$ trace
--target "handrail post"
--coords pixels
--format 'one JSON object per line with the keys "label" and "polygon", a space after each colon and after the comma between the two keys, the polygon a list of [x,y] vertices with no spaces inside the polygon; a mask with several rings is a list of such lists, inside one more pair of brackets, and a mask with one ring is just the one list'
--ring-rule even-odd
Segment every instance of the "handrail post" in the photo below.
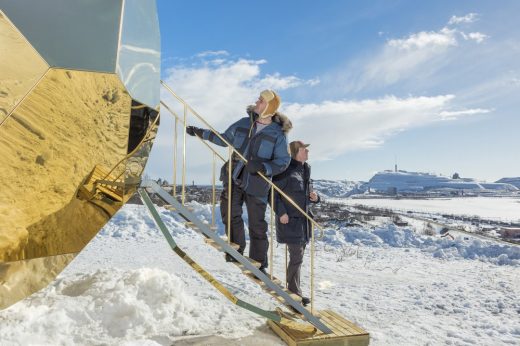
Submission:
{"label": "handrail post", "polygon": [[314,265],[315,247],[314,226],[311,222],[310,228],[311,227],[311,262],[310,266],[311,272],[310,283],[311,289],[310,287],[311,293],[311,314],[314,314]]}
{"label": "handrail post", "polygon": [[215,222],[216,216],[215,218],[216,208],[216,155],[217,154],[213,153],[212,174],[212,217],[211,226],[214,231],[215,229]]}
{"label": "handrail post", "polygon": [[177,147],[177,143],[178,139],[177,140],[178,134],[178,119],[179,118],[175,117],[174,134],[174,145],[173,162],[174,160],[173,169],[173,191],[172,196],[176,198],[177,192],[176,194],[177,178],[177,151],[178,151]]}
{"label": "handrail post", "polygon": [[288,274],[288,247],[286,243],[285,248],[285,288],[288,288],[288,282],[287,284]]}
{"label": "handrail post", "polygon": [[228,243],[231,243],[231,211],[232,205],[231,207],[232,193],[232,161],[233,147],[230,146],[229,149],[228,171],[228,187],[227,214],[227,227]]}
{"label": "handrail post", "polygon": [[274,189],[271,185],[271,202],[270,229],[270,256],[269,265],[270,271],[269,269],[271,279],[273,278],[274,256],[274,248],[273,250],[274,245],[273,240],[274,242]]}
{"label": "handrail post", "polygon": [[184,124],[183,129],[184,127],[183,136],[183,160],[182,181],[182,205],[186,204],[185,203],[185,188],[186,168],[186,139],[187,133],[186,135],[187,119],[187,106],[188,105],[184,104]]}

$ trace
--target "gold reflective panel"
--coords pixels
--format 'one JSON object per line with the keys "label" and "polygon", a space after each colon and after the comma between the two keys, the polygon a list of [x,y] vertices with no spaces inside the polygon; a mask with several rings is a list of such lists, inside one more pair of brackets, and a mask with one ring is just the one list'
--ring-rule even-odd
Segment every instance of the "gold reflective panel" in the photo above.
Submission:
{"label": "gold reflective panel", "polygon": [[6,119],[8,115],[20,101],[31,89],[44,74],[48,68],[47,64],[8,19],[4,13],[0,10],[0,113],[0,124]]}
{"label": "gold reflective panel", "polygon": [[37,291],[48,284],[74,259],[76,254],[66,254],[62,255],[5,263],[0,263],[0,309],[7,307]]}
{"label": "gold reflective panel", "polygon": [[[116,74],[112,74],[56,69],[50,69],[39,83],[14,111],[0,129],[0,155],[2,162],[0,205],[0,264],[10,262],[79,252],[129,197],[123,183],[126,166],[119,164],[128,154],[129,129],[132,100]],[[0,292],[11,292],[7,289],[13,286],[12,277],[18,284],[26,282],[28,286],[20,291],[31,292],[45,286],[48,281],[42,280],[39,285],[33,285],[30,270],[25,270],[18,275],[12,275],[12,268],[10,276],[0,269]],[[61,267],[47,270],[55,276],[65,265],[58,261]],[[3,297],[4,301],[13,302],[13,298]],[[27,275],[26,281],[22,280],[19,275]]]}

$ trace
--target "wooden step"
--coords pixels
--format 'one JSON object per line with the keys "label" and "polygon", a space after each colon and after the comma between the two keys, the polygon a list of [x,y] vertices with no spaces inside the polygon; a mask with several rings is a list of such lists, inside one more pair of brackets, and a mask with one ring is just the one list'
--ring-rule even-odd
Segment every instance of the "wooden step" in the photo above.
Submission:
{"label": "wooden step", "polygon": [[[283,291],[289,295],[292,299],[299,303],[301,303],[302,299],[303,298],[293,293],[286,289],[283,289]],[[277,291],[272,290],[266,291],[273,296],[277,296],[283,300],[284,303],[285,301],[286,300],[282,297],[279,297],[276,292]]]}
{"label": "wooden step", "polygon": [[[173,206],[169,204],[166,204],[162,206],[164,208],[171,211],[177,211],[177,209]],[[184,208],[191,212],[195,211],[193,207],[185,206],[184,207]]]}
{"label": "wooden step", "polygon": [[332,330],[332,334],[326,334],[320,331],[313,333],[303,333],[299,328],[295,328],[289,325],[285,325],[272,321],[268,321],[268,324],[274,332],[280,336],[287,344],[296,346],[303,345],[321,345],[368,346],[370,339],[369,333],[362,328],[347,320],[331,310],[320,311],[320,320]]}
{"label": "wooden step", "polygon": [[[210,245],[218,250],[223,251],[225,252],[217,242],[210,238],[205,238],[204,241],[209,245]],[[237,244],[233,243],[228,243],[233,249],[237,250],[241,247]]]}
{"label": "wooden step", "polygon": [[[249,272],[249,273],[245,275],[250,276],[250,279],[257,281],[257,283],[261,286],[266,286],[268,285],[264,282],[260,280],[251,272]],[[274,276],[271,278],[269,274],[267,275],[271,280],[272,282],[281,287],[283,287],[283,282]]]}

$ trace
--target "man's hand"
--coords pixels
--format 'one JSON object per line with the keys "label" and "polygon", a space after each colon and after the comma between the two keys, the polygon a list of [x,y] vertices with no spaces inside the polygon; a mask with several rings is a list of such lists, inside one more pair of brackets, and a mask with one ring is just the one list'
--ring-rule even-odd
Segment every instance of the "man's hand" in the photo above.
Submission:
{"label": "man's hand", "polygon": [[187,126],[186,129],[186,133],[191,136],[197,136],[202,138],[203,136],[203,129],[193,126]]}
{"label": "man's hand", "polygon": [[287,224],[289,222],[289,218],[288,214],[285,214],[281,216],[280,219],[280,223],[285,224]]}
{"label": "man's hand", "polygon": [[313,191],[313,192],[310,193],[309,197],[312,202],[316,202],[318,201],[318,197],[317,193]]}
{"label": "man's hand", "polygon": [[266,171],[264,166],[262,162],[254,160],[249,160],[245,168],[249,173],[254,174],[260,173],[265,174]]}

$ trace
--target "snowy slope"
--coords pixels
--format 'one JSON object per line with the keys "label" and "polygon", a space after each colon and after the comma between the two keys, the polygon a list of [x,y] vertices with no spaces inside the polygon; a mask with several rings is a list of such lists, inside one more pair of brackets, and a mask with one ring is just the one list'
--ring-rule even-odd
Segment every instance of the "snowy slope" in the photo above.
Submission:
{"label": "snowy slope", "polygon": [[355,194],[363,194],[366,190],[366,183],[362,182],[358,182],[345,180],[327,180],[319,179],[317,180],[313,180],[313,187],[316,191],[325,196],[330,197],[336,197],[341,198],[348,197]]}
{"label": "snowy slope", "polygon": [[[317,245],[316,284],[316,302],[318,309],[331,308],[365,328],[371,333],[371,345],[511,345],[520,343],[520,283],[520,248],[471,239],[439,239],[418,235],[410,230],[382,224],[373,228],[328,229],[324,239]],[[229,344],[242,345],[283,344],[279,339],[266,335],[246,338],[264,325],[264,320],[231,304],[172,253],[142,206],[126,205],[60,276],[54,283],[44,290],[0,313],[0,334],[3,345],[38,345],[101,344],[114,345]],[[200,236],[185,228],[171,211],[160,210],[179,245],[198,262],[241,298],[267,309],[277,306],[256,285],[241,276],[238,269],[224,261],[221,254],[204,244]],[[283,272],[284,246],[275,246],[275,273]],[[309,292],[309,260],[306,256],[302,273],[303,290]],[[210,207],[193,203],[196,213],[203,219],[210,220]],[[181,340],[199,335],[199,339]]]}
{"label": "snowy slope", "polygon": [[369,198],[355,199],[336,199],[335,202],[351,205],[359,204],[368,206],[386,208],[401,212],[412,211],[440,214],[450,214],[464,216],[478,216],[482,218],[499,221],[514,222],[520,222],[520,198],[471,197],[467,198],[461,197],[454,198],[418,199],[373,199]]}

